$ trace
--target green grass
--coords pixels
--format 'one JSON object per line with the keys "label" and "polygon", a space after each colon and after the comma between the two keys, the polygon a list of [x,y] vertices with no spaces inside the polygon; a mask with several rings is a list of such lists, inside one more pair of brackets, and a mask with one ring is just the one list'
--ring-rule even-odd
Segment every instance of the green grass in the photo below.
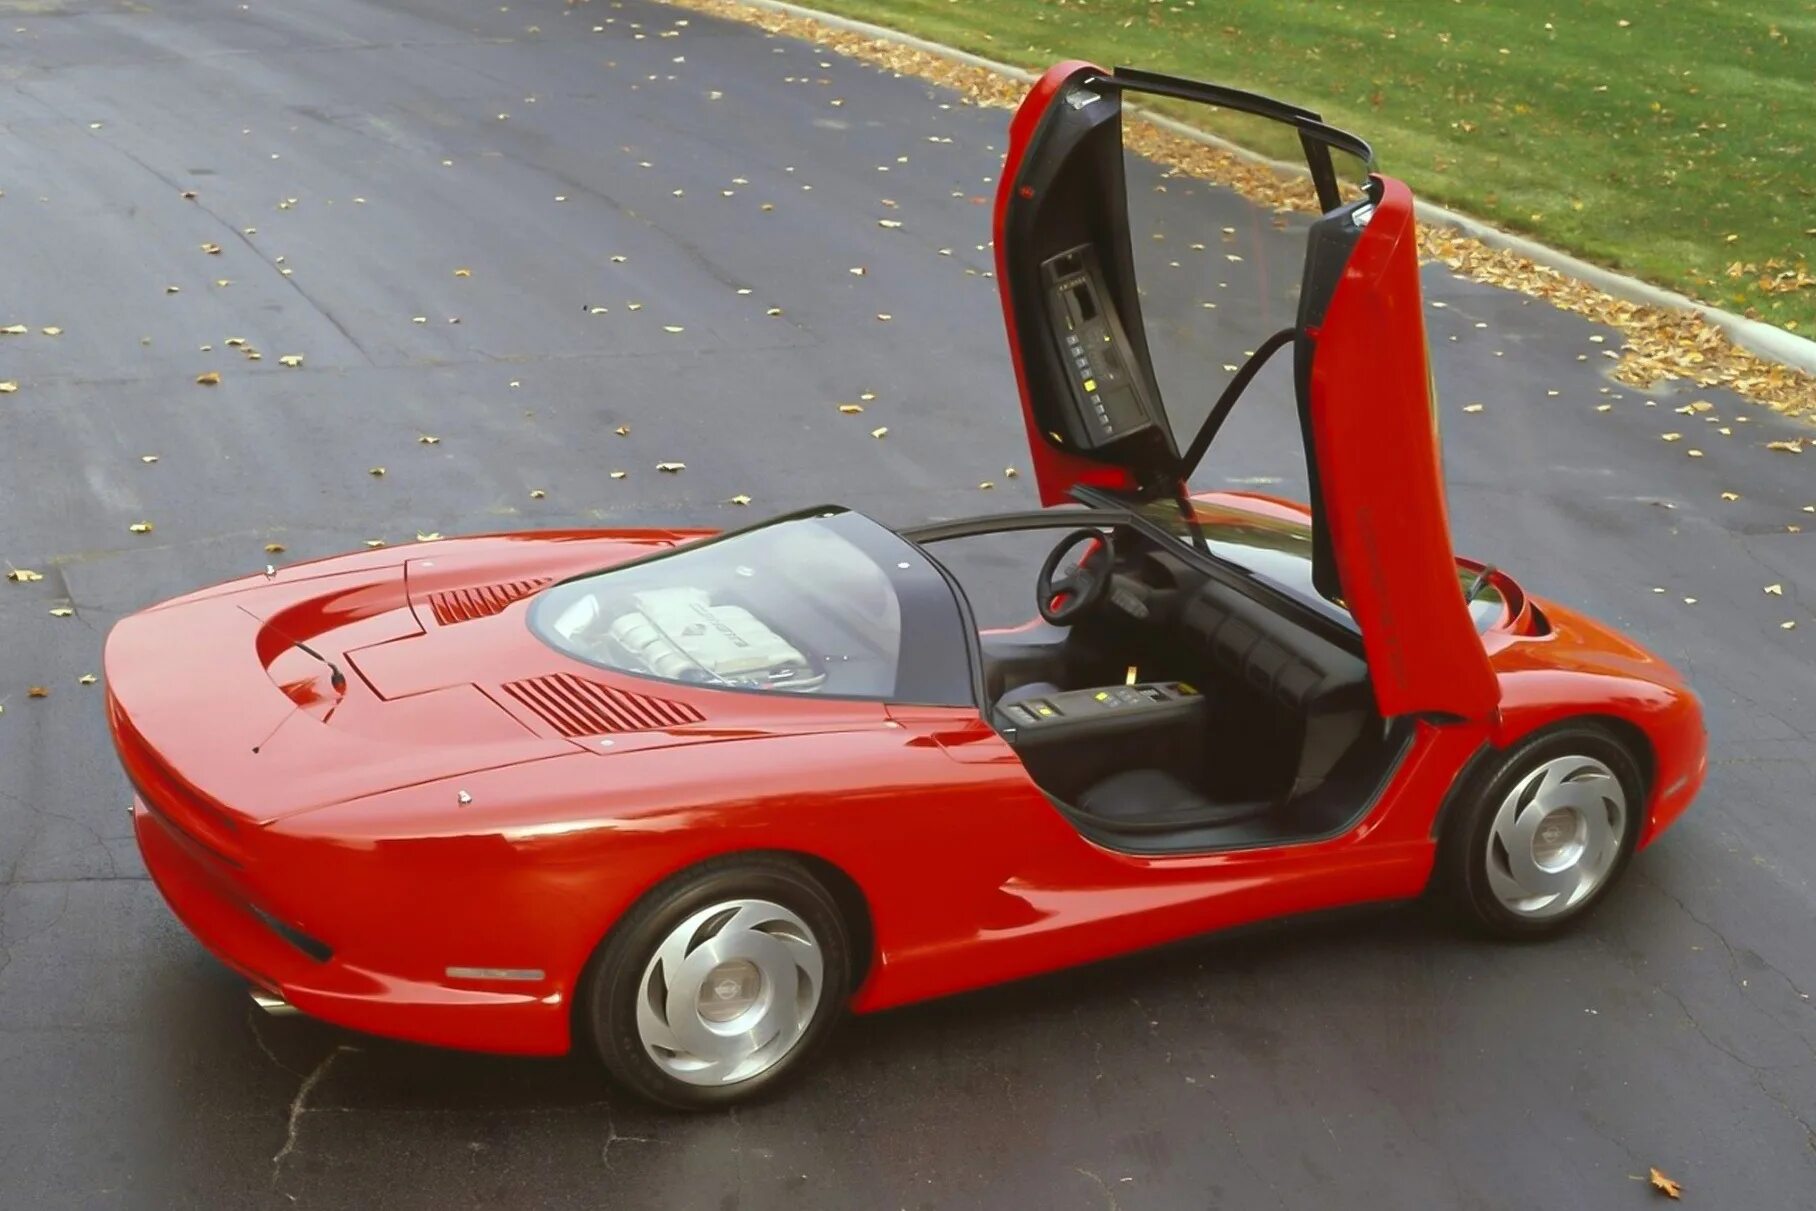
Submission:
{"label": "green grass", "polygon": [[1816,246],[1816,0],[1198,0],[804,0],[819,8],[887,25],[1004,61],[1037,68],[1067,56],[1142,67],[1248,88],[1309,106],[1371,140],[1383,170],[1407,180],[1416,193],[1585,257],[1806,335],[1816,336],[1816,285],[1774,293],[1760,283],[1782,269],[1807,274]]}

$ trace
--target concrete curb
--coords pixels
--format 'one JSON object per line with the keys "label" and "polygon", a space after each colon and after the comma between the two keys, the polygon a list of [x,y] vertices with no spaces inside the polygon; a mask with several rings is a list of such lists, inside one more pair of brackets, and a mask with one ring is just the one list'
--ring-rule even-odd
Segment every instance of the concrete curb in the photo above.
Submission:
{"label": "concrete curb", "polygon": [[[1453,228],[1489,247],[1508,251],[1581,281],[1615,298],[1668,310],[1692,312],[1726,333],[1737,345],[1761,357],[1816,375],[1816,341],[1697,301],[1676,292],[1625,275],[1495,227],[1479,219],[1422,200],[1416,204],[1419,218],[1428,224]],[[1038,77],[1035,73],[893,29],[779,0],[738,0],[751,7],[814,21],[826,26],[903,46],[1029,84]],[[1142,106],[1128,108],[1169,132],[1286,174],[1305,175],[1304,166],[1264,156]]]}

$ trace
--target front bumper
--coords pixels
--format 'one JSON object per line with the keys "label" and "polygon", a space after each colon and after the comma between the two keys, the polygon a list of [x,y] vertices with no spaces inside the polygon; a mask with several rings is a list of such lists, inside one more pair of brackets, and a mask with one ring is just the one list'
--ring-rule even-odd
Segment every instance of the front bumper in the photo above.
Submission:
{"label": "front bumper", "polygon": [[282,999],[304,1014],[350,1029],[429,1045],[488,1052],[543,1055],[564,1054],[570,1047],[569,1008],[562,993],[537,984],[515,992],[430,983],[366,969],[336,953],[318,961],[272,927],[247,895],[245,870],[228,870],[220,859],[134,797],[132,813],[136,838],[149,873],[176,916],[218,959],[259,988]]}

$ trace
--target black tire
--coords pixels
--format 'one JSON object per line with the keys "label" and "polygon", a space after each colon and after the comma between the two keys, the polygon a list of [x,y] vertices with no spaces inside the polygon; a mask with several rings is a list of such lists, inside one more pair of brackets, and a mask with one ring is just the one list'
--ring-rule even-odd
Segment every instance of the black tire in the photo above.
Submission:
{"label": "black tire", "polygon": [[[1529,736],[1488,761],[1473,773],[1458,800],[1453,802],[1440,841],[1435,882],[1473,927],[1492,936],[1517,940],[1534,940],[1553,935],[1571,927],[1602,901],[1621,876],[1631,858],[1644,815],[1644,782],[1638,762],[1630,749],[1605,728],[1589,722],[1563,724]],[[1565,757],[1585,757],[1601,763],[1615,776],[1626,801],[1612,862],[1598,884],[1578,901],[1547,916],[1526,915],[1505,904],[1490,885],[1490,835],[1504,800],[1533,772],[1552,760]]]}
{"label": "black tire", "polygon": [[[765,1095],[803,1070],[844,1016],[851,988],[850,931],[833,896],[800,864],[781,855],[753,854],[720,857],[676,874],[646,893],[612,929],[583,974],[578,1024],[607,1069],[622,1085],[649,1101],[677,1109],[702,1110],[739,1104]],[[727,1084],[692,1084],[666,1071],[645,1048],[638,1027],[638,997],[646,995],[645,973],[663,942],[691,916],[720,903],[737,900],[763,900],[791,911],[807,926],[822,963],[818,1001],[794,1044],[764,1072]]]}

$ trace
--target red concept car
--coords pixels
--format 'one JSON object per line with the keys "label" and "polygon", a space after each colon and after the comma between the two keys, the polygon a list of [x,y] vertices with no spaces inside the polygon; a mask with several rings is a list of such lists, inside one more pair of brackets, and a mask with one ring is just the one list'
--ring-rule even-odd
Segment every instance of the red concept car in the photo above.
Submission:
{"label": "red concept car", "polygon": [[[1451,551],[1422,321],[1412,197],[1399,181],[1334,168],[1369,148],[1308,112],[1241,92],[1072,62],[1048,71],[1016,113],[994,218],[998,277],[1043,510],[893,530],[851,509],[820,507],[729,533],[629,530],[515,533],[355,553],[207,588],[126,618],[106,641],[109,716],[146,865],[178,917],[270,1007],[424,1044],[536,1055],[589,1046],[631,1090],[672,1106],[730,1104],[799,1071],[839,1018],[1048,971],[1266,918],[1445,890],[1461,916],[1500,936],[1540,936],[1579,918],[1693,799],[1706,770],[1699,702],[1671,667],[1623,637]],[[1297,322],[1258,348],[1182,452],[1163,413],[1135,288],[1120,139],[1125,94],[1162,94],[1276,120],[1297,131],[1324,211],[1310,226]],[[1290,347],[1310,483],[1309,506],[1240,493],[1190,494],[1185,483],[1261,361]],[[1056,540],[1032,586],[1039,619],[983,632],[941,549],[961,539],[1051,530]]]}

